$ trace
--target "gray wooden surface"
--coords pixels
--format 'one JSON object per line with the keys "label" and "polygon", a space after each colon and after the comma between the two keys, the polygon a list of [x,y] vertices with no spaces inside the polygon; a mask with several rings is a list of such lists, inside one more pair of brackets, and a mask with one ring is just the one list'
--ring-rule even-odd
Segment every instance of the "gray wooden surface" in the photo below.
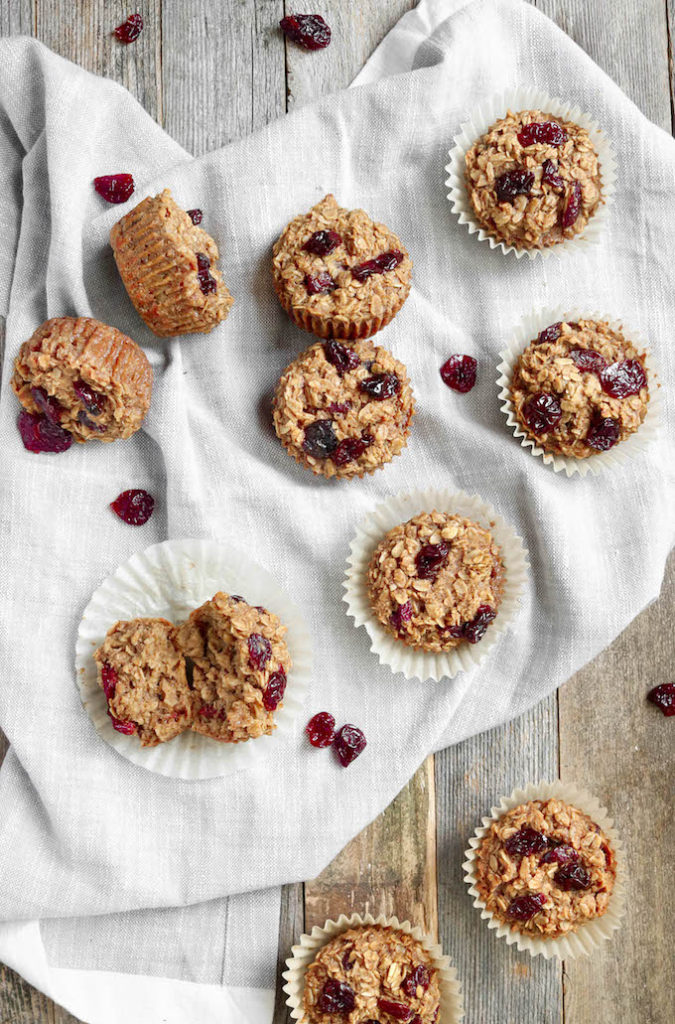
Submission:
{"label": "gray wooden surface", "polygon": [[[675,1019],[671,925],[675,912],[671,857],[675,842],[672,821],[672,728],[642,700],[649,686],[672,677],[674,659],[675,558],[671,558],[662,596],[610,648],[553,696],[516,721],[430,758],[389,809],[339,855],[317,880],[284,889],[279,948],[280,966],[302,929],[349,908],[381,910],[411,917],[435,932],[458,967],[467,1003],[467,1024],[668,1024]],[[182,146],[198,155],[260,127],[290,109],[348,84],[382,37],[415,0],[323,0],[296,7],[281,0],[189,0],[141,0],[132,4],[107,0],[0,0],[0,34],[32,33],[63,56],[125,85]],[[520,955],[491,937],[471,906],[461,880],[461,852],[478,819],[499,795],[528,780],[555,776],[583,782],[610,806],[621,825],[630,864],[631,913],[624,929],[597,959],[557,964]],[[582,46],[656,124],[673,131],[672,29],[675,24],[675,0],[536,0],[536,5]],[[12,972],[0,966],[0,1024],[77,1024],[74,1018],[45,999]],[[287,9],[323,12],[341,43],[318,55],[280,44],[274,28]],[[109,31],[133,9],[141,10],[147,27],[136,44],[123,48],[112,41]],[[274,1024],[286,1024],[287,1014],[279,997]]]}

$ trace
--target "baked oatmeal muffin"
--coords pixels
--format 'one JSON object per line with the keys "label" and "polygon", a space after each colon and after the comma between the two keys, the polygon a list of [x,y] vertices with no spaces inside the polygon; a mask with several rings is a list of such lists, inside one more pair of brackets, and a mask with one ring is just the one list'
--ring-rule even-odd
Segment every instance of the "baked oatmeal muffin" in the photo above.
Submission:
{"label": "baked oatmeal muffin", "polygon": [[389,323],[403,306],[410,289],[412,262],[398,237],[382,224],[374,222],[363,210],[349,211],[338,206],[334,196],[329,194],[306,214],[294,218],[283,231],[273,249],[273,277],[275,290],[282,306],[297,325],[321,337],[348,340],[370,337]]}
{"label": "baked oatmeal muffin", "polygon": [[140,428],[150,404],[153,375],[147,357],[135,342],[114,328],[89,318],[60,317],[48,320],[39,327],[28,341],[23,343],[15,360],[12,388],[28,413],[44,418],[81,443],[93,439],[107,442],[129,437]]}
{"label": "baked oatmeal muffin", "polygon": [[390,530],[374,551],[368,570],[368,592],[373,611],[387,632],[411,647],[435,652],[448,651],[466,642],[474,644],[480,641],[496,616],[503,593],[505,574],[500,551],[490,532],[473,521],[456,515],[434,511],[421,513]]}
{"label": "baked oatmeal muffin", "polygon": [[428,950],[412,936],[391,926],[362,924],[335,937],[322,947],[306,971],[303,1000],[304,1020],[310,1024],[334,1024],[337,1014],[342,1024],[365,1024],[378,1021],[421,1021],[427,1024],[438,1021],[441,996],[439,976]]}
{"label": "baked oatmeal muffin", "polygon": [[547,452],[580,459],[596,456],[624,440],[639,428],[647,413],[649,394],[645,352],[640,352],[619,328],[611,327],[607,322],[581,319],[578,323],[553,323],[531,341],[514,366],[510,387],[510,395],[516,418],[525,433]]}
{"label": "baked oatmeal muffin", "polygon": [[478,896],[497,920],[510,924],[511,930],[546,938],[555,938],[577,930],[580,925],[604,914],[608,907],[616,878],[616,858],[608,838],[589,816],[573,806],[557,799],[530,801],[506,812],[492,823],[477,849],[473,869]]}
{"label": "baked oatmeal muffin", "polygon": [[209,332],[228,316],[233,300],[216,265],[219,255],[217,244],[202,228],[194,224],[188,214],[177,206],[169,190],[165,189],[159,196],[146,198],[112,227],[110,239],[116,263],[129,297],[148,327],[159,337],[171,337],[185,334]]}
{"label": "baked oatmeal muffin", "polygon": [[405,366],[383,348],[377,347],[370,341],[359,341],[347,347],[334,339],[311,346],[290,364],[279,381],[273,404],[273,421],[277,435],[288,452],[302,465],[326,477],[351,478],[375,471],[401,452],[406,445],[414,409],[414,399]]}
{"label": "baked oatmeal muffin", "polygon": [[252,607],[237,595],[231,596],[221,592],[191,613],[189,620],[179,630],[181,648],[192,663],[192,683],[196,700],[193,730],[222,742],[236,743],[272,733],[275,728],[274,713],[281,708],[291,661],[284,637],[286,630],[276,615],[261,607]]}
{"label": "baked oatmeal muffin", "polygon": [[475,142],[465,156],[465,181],[472,209],[478,222],[492,236],[518,249],[539,249],[553,246],[582,233],[603,199],[601,167],[588,131],[576,124],[538,110],[515,112],[510,111]]}
{"label": "baked oatmeal muffin", "polygon": [[185,661],[178,644],[176,628],[164,618],[139,618],[128,621],[119,621],[109,630],[104,642],[93,655],[98,667],[99,683],[105,694],[113,727],[121,733],[138,736],[142,746],[153,746],[171,739],[188,728],[192,720],[194,699],[186,677]]}

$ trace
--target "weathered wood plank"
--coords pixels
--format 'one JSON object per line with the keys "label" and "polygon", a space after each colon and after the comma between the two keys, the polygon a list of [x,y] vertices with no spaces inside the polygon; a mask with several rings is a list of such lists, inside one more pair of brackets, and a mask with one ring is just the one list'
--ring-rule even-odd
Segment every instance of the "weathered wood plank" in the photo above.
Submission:
{"label": "weathered wood plank", "polygon": [[667,45],[668,51],[668,68],[670,92],[671,120],[671,132],[675,135],[675,0],[666,0]]}
{"label": "weathered wood plank", "polygon": [[440,752],[436,757],[438,879],[440,938],[444,951],[457,967],[469,1010],[467,1020],[484,1024],[523,1024],[529,1020],[541,1024],[560,1024],[562,1017],[561,966],[556,962],[530,958],[495,938],[473,906],[463,879],[463,853],[476,827],[502,795],[507,795],[517,786],[542,779],[556,778],[558,773],[557,696],[552,695],[515,721]]}
{"label": "weathered wood plank", "polygon": [[300,883],[282,887],[276,981],[275,1004],[272,1024],[286,1024],[289,1019],[289,1012],[285,1004],[287,996],[282,990],[284,982],[282,977],[286,961],[290,955],[292,945],[295,944],[304,930],[304,886]]}
{"label": "weathered wood plank", "polygon": [[36,11],[36,0],[3,0],[0,4],[0,36],[19,35],[34,35]]}
{"label": "weathered wood plank", "polygon": [[613,1024],[617,1021],[638,1021],[642,1024],[658,1024],[675,1020],[675,989],[672,984],[672,921],[675,914],[675,893],[672,883],[672,852],[675,845],[673,794],[675,775],[675,752],[672,723],[644,699],[650,687],[673,679],[675,641],[672,626],[675,603],[675,555],[670,560],[661,599],[636,618],[610,649],[581,671],[559,692],[561,779],[585,784],[611,811],[627,851],[629,910],[628,920],[602,956],[566,962],[565,1015],[566,1024]]}

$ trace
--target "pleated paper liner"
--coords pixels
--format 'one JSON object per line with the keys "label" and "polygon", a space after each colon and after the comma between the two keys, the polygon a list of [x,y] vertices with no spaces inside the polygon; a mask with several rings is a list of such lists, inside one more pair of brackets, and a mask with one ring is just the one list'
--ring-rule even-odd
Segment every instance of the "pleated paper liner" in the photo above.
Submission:
{"label": "pleated paper liner", "polygon": [[[658,369],[645,340],[640,334],[607,314],[578,309],[566,310],[559,308],[529,314],[524,317],[504,350],[500,351],[497,383],[502,412],[506,415],[508,425],[523,448],[528,449],[531,455],[542,458],[544,464],[552,467],[555,472],[564,472],[568,478],[578,473],[582,477],[588,474],[596,475],[619,466],[643,454],[657,437],[662,417],[662,400]],[[645,362],[649,387],[649,402],[645,419],[637,431],[605,452],[599,452],[583,459],[546,452],[524,430],[517,419],[510,395],[510,386],[515,364],[523,351],[548,325],[559,322],[576,322],[581,318],[608,322],[611,329],[620,329],[639,351],[646,354]]]}
{"label": "pleated paper liner", "polygon": [[[261,760],[287,743],[294,732],[293,723],[301,711],[312,677],[312,644],[301,613],[268,572],[251,561],[249,556],[210,540],[169,540],[149,547],[118,568],[93,594],[79,626],[76,647],[76,678],[84,706],[99,736],[133,763],[161,775],[190,780],[218,777],[261,764]],[[116,620],[160,616],[178,624],[187,619],[191,611],[220,591],[242,595],[250,604],[263,606],[276,613],[287,628],[286,640],[292,661],[282,708],[275,714],[276,728],[273,734],[239,743],[222,743],[188,730],[169,741],[150,748],[142,748],[136,736],[124,736],[113,729],[107,711],[107,702],[98,682],[93,654]]]}
{"label": "pleated paper liner", "polygon": [[[521,538],[516,535],[512,527],[478,496],[457,491],[429,489],[395,496],[378,505],[359,525],[352,541],[347,565],[344,600],[347,605],[347,614],[353,618],[357,627],[365,626],[371,641],[371,649],[382,663],[409,679],[432,680],[450,679],[462,670],[468,670],[481,663],[503,633],[511,626],[519,608],[528,573],[528,555]],[[496,618],[489,626],[483,639],[477,644],[462,643],[450,651],[438,653],[411,648],[387,632],[373,612],[367,589],[367,571],[373,552],[388,531],[423,511],[434,511],[459,515],[475,521],[491,532],[500,549],[505,572],[504,591]]]}
{"label": "pleated paper liner", "polygon": [[[569,959],[592,955],[619,929],[626,907],[626,883],[623,847],[612,820],[596,798],[576,785],[555,781],[530,784],[522,789],[515,789],[509,797],[502,797],[498,805],[491,808],[490,816],[482,818],[482,824],[469,841],[469,848],[465,851],[464,880],[469,888],[469,894],[474,897],[473,905],[481,911],[481,916],[498,937],[504,938],[508,945],[515,944],[520,951],[526,951],[533,956],[540,955],[547,959],[554,957]],[[529,801],[553,799],[571,804],[589,816],[602,830],[610,841],[616,864],[615,885],[605,914],[580,925],[577,931],[558,938],[545,938],[526,934],[511,928],[511,924],[498,921],[481,900],[476,885],[475,865],[478,846],[491,825],[507,811]]]}
{"label": "pleated paper liner", "polygon": [[308,1019],[302,1008],[306,970],[322,948],[332,939],[353,928],[364,925],[379,925],[399,930],[410,935],[430,953],[433,965],[439,974],[441,993],[440,1013],[437,1024],[460,1024],[464,1016],[461,988],[455,969],[437,944],[419,928],[406,921],[401,923],[396,917],[388,918],[384,915],[375,918],[369,914],[363,915],[353,914],[350,918],[342,914],[337,921],[329,920],[321,927],[315,926],[310,934],[302,934],[298,945],[292,947],[291,956],[286,962],[283,991],[288,995],[287,1004],[291,1009],[291,1019],[308,1024]]}
{"label": "pleated paper liner", "polygon": [[[477,235],[478,240],[487,242],[492,249],[499,248],[505,254],[513,252],[518,259],[526,255],[531,259],[550,256],[553,252],[559,255],[580,253],[599,243],[608,218],[616,187],[617,167],[612,145],[604,131],[580,108],[533,87],[520,87],[485,100],[462,125],[459,133],[455,136],[453,148],[449,151],[450,161],[445,168],[449,175],[445,183],[449,189],[448,198],[452,205],[452,212],[459,216],[459,224],[466,224],[470,234]],[[539,249],[518,248],[499,240],[487,231],[476,218],[471,205],[465,183],[465,156],[472,145],[498,120],[505,116],[508,110],[516,112],[523,110],[539,110],[554,117],[573,122],[587,130],[598,156],[601,172],[603,200],[582,233],[555,245]]]}

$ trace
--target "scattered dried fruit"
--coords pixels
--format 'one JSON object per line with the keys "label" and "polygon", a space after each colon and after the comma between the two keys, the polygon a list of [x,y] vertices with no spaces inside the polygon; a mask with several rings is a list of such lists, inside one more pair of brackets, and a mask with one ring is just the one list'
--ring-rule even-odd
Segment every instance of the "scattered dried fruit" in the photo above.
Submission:
{"label": "scattered dried fruit", "polygon": [[217,289],[217,282],[210,272],[211,261],[206,254],[199,252],[196,255],[198,268],[197,271],[197,277],[203,294],[215,293]]}
{"label": "scattered dried fruit", "polygon": [[45,414],[32,414],[23,409],[18,416],[18,426],[24,446],[29,451],[36,453],[61,453],[69,449],[73,440],[72,435],[55,423],[51,422]]}
{"label": "scattered dried fruit", "polygon": [[130,721],[123,721],[116,718],[111,714],[109,714],[113,728],[120,733],[127,735],[133,735],[136,731],[136,724]]}
{"label": "scattered dried fruit", "polygon": [[460,354],[452,354],[440,368],[440,374],[445,384],[452,389],[460,393],[467,393],[474,387],[476,380],[477,362],[472,356]]}
{"label": "scattered dried fruit", "polygon": [[114,512],[127,524],[137,526],[144,525],[152,515],[155,503],[154,499],[147,491],[140,489],[131,489],[120,493],[110,505]]}
{"label": "scattered dried fruit", "polygon": [[512,900],[507,909],[507,915],[515,920],[526,921],[530,919],[538,913],[546,903],[546,897],[542,894],[528,894],[516,898]]}
{"label": "scattered dried fruit", "polygon": [[534,173],[528,171],[516,169],[505,173],[497,178],[495,182],[495,187],[497,198],[499,202],[512,202],[519,194],[529,194],[534,184]]}
{"label": "scattered dried fruit", "polygon": [[327,47],[331,40],[331,30],[321,15],[307,15],[299,14],[287,16],[281,19],[280,26],[287,38],[308,50],[317,50]]}
{"label": "scattered dried fruit", "polygon": [[515,833],[508,838],[505,843],[505,848],[511,856],[525,856],[545,851],[549,845],[549,840],[544,834],[527,826],[523,826]]}
{"label": "scattered dried fruit", "polygon": [[393,269],[401,263],[404,258],[403,252],[396,250],[391,250],[379,255],[375,258],[352,267],[352,275],[361,283],[368,279],[372,275],[385,273]]}
{"label": "scattered dried fruit", "polygon": [[260,633],[253,633],[248,636],[247,642],[250,664],[255,669],[261,671],[265,668],[269,661],[272,653],[270,641]]}
{"label": "scattered dried fruit", "polygon": [[367,394],[374,400],[379,401],[383,401],[391,398],[400,391],[401,384],[397,375],[393,373],[380,373],[367,378],[360,382],[359,387],[361,391]]}
{"label": "scattered dried fruit", "polygon": [[623,398],[638,394],[641,389],[647,386],[647,380],[643,365],[639,359],[630,359],[611,364],[604,369],[600,375],[600,382],[605,393],[614,398]]}
{"label": "scattered dried fruit", "polygon": [[430,975],[428,969],[423,965],[419,963],[411,972],[401,985],[401,987],[405,995],[412,999],[416,997],[418,988],[421,988],[423,992],[426,992],[430,983]]}
{"label": "scattered dried fruit", "polygon": [[114,668],[107,663],[101,666],[101,672],[102,686],[105,696],[108,701],[114,697],[118,680],[118,675]]}
{"label": "scattered dried fruit", "polygon": [[369,442],[364,439],[354,438],[346,438],[341,440],[332,456],[335,465],[340,466],[344,465],[359,458],[366,450],[369,446]]}
{"label": "scattered dried fruit", "polygon": [[563,144],[568,138],[567,134],[561,126],[555,122],[532,122],[525,125],[517,135],[518,140],[523,147],[527,147],[536,144],[541,144],[559,146]]}
{"label": "scattered dried fruit", "polygon": [[130,198],[134,191],[134,183],[132,175],[127,173],[120,173],[120,174],[100,176],[94,179],[94,186],[97,193],[108,202],[112,204],[120,204],[125,202]]}
{"label": "scattered dried fruit", "polygon": [[348,985],[335,979],[329,978],[325,983],[316,1005],[321,1012],[330,1013],[348,1013],[355,1009],[355,994],[352,988]]}
{"label": "scattered dried fruit", "polygon": [[586,445],[600,451],[605,451],[610,449],[618,442],[620,435],[620,425],[619,421],[609,417],[603,417],[596,415],[592,421],[585,440]]}
{"label": "scattered dried fruit", "polygon": [[406,1022],[410,1021],[414,1012],[411,1008],[402,1003],[393,1001],[385,998],[378,998],[377,1003],[377,1008],[391,1016],[396,1020]]}
{"label": "scattered dried fruit", "polygon": [[562,864],[554,876],[555,883],[564,891],[589,889],[591,882],[591,876],[578,859]]}
{"label": "scattered dried fruit", "polygon": [[202,210],[198,208],[194,208],[187,211],[187,213],[191,220],[194,225],[198,225],[201,224],[203,218],[203,214]]}
{"label": "scattered dried fruit", "polygon": [[127,44],[134,42],[140,35],[143,28],[143,19],[140,13],[136,12],[128,17],[126,21],[121,24],[114,29],[114,34],[118,41]]}
{"label": "scattered dried fruit", "polygon": [[41,413],[43,413],[52,424],[59,424],[62,416],[62,407],[55,397],[49,395],[43,387],[31,387],[31,396]]}
{"label": "scattered dried fruit", "polygon": [[665,717],[670,717],[675,715],[675,683],[661,684],[650,690],[647,696],[648,700],[661,710]]}
{"label": "scattered dried fruit", "polygon": [[553,395],[541,392],[531,396],[522,406],[522,415],[526,424],[535,435],[540,435],[555,429],[562,417],[562,411],[558,399]]}
{"label": "scattered dried fruit", "polygon": [[105,403],[105,396],[92,388],[81,379],[73,383],[73,389],[89,414],[96,416],[100,415],[103,410]]}
{"label": "scattered dried fruit", "polygon": [[488,605],[481,605],[478,609],[475,617],[471,622],[464,624],[463,635],[466,640],[472,644],[478,643],[484,636],[487,630],[488,625],[493,621],[496,616],[496,611]]}
{"label": "scattered dried fruit", "polygon": [[558,172],[558,164],[554,161],[549,159],[544,162],[542,170],[542,182],[547,184],[557,191],[563,192],[566,184]]}
{"label": "scattered dried fruit", "polygon": [[344,724],[335,736],[333,744],[337,755],[343,767],[347,767],[360,755],[367,745],[367,743],[364,733],[358,728],[350,724]]}
{"label": "scattered dried fruit", "polygon": [[353,348],[346,346],[335,340],[331,340],[324,343],[324,350],[325,356],[328,362],[335,366],[339,373],[343,375],[347,372],[356,368],[360,365],[360,359],[356,352]]}
{"label": "scattered dried fruit", "polygon": [[343,403],[330,403],[325,409],[332,414],[337,415],[342,415],[348,412],[351,407],[351,402],[348,401]]}
{"label": "scattered dried fruit", "polygon": [[330,292],[334,290],[338,287],[331,275],[327,271],[317,275],[306,275],[304,283],[307,291],[309,295],[321,294]]}
{"label": "scattered dried fruit", "polygon": [[287,678],[284,669],[281,668],[270,675],[267,685],[263,694],[263,705],[267,711],[271,712],[276,710],[284,695],[287,683]]}
{"label": "scattered dried fruit", "polygon": [[447,559],[450,549],[448,543],[441,541],[437,544],[428,544],[421,547],[415,559],[417,575],[420,579],[427,579],[434,580]]}
{"label": "scattered dried fruit", "polygon": [[560,844],[548,849],[540,859],[540,863],[556,863],[560,865],[565,865],[578,860],[579,856],[577,850],[570,846],[565,844]]}
{"label": "scattered dried fruit", "polygon": [[400,632],[406,622],[410,621],[412,617],[412,605],[409,599],[403,604],[397,606],[390,616],[390,620],[395,629]]}
{"label": "scattered dried fruit", "polygon": [[329,747],[333,742],[335,735],[335,719],[329,712],[320,712],[313,716],[308,723],[305,730],[310,742],[312,746],[319,748]]}
{"label": "scattered dried fruit", "polygon": [[575,348],[570,350],[569,354],[577,367],[583,371],[590,372],[598,375],[604,370],[607,365],[606,361],[602,354],[592,349]]}
{"label": "scattered dried fruit", "polygon": [[333,421],[329,419],[319,419],[309,424],[305,429],[303,444],[303,450],[308,454],[316,458],[326,458],[332,455],[338,445],[338,441],[334,432]]}
{"label": "scattered dried fruit", "polygon": [[319,256],[324,256],[333,252],[343,241],[342,237],[336,232],[332,230],[319,230],[312,234],[303,247],[306,251]]}
{"label": "scattered dried fruit", "polygon": [[581,208],[582,190],[581,183],[575,180],[570,189],[567,196],[561,220],[563,230],[573,226],[577,219]]}

